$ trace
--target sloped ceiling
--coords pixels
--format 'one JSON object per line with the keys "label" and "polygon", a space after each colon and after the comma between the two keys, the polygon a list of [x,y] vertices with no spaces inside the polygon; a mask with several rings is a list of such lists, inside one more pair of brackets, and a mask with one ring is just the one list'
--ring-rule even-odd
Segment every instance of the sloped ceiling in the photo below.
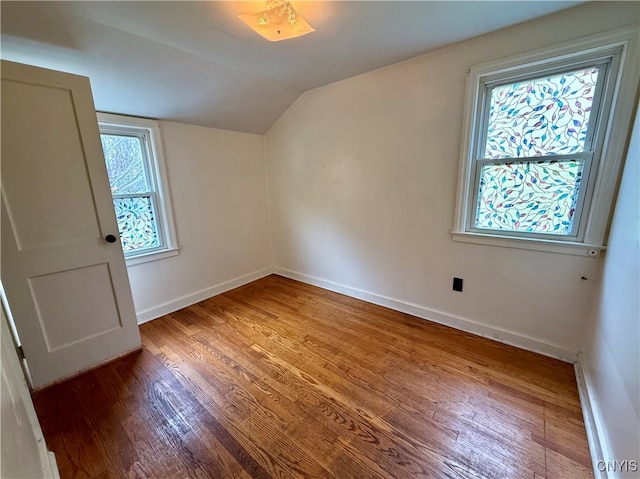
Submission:
{"label": "sloped ceiling", "polygon": [[310,2],[293,0],[294,6],[316,30],[313,34],[273,44],[248,29],[235,15],[263,9],[265,2],[21,2],[1,1],[1,57],[5,59],[88,76],[91,81],[96,108],[103,111],[169,120],[252,133],[264,133],[304,91],[420,55],[440,47],[573,6],[582,2],[568,1],[470,1],[428,1]]}

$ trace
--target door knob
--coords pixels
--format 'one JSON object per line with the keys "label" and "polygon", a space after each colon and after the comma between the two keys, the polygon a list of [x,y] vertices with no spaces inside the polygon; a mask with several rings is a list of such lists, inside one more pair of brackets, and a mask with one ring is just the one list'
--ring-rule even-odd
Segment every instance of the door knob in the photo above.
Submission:
{"label": "door knob", "polygon": [[110,234],[105,237],[106,242],[111,243],[115,243],[117,239],[116,236]]}

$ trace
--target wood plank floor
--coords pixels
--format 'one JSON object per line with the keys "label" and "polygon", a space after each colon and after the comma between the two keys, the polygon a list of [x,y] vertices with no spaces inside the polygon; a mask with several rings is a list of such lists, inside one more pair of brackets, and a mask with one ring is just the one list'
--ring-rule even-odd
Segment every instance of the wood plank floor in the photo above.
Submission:
{"label": "wood plank floor", "polygon": [[359,478],[576,479],[593,477],[573,366],[281,277],[271,276],[140,326],[144,350],[76,378],[33,394],[49,448],[55,452],[62,478]]}

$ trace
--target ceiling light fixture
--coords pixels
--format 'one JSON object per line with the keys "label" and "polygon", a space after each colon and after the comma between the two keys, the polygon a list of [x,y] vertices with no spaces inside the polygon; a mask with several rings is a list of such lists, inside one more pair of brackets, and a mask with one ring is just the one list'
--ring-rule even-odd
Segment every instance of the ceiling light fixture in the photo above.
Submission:
{"label": "ceiling light fixture", "polygon": [[274,0],[266,2],[266,10],[254,13],[250,13],[238,15],[241,20],[251,28],[269,41],[278,41],[296,37],[310,33],[315,31],[313,27],[307,23],[305,19],[298,13],[288,1]]}

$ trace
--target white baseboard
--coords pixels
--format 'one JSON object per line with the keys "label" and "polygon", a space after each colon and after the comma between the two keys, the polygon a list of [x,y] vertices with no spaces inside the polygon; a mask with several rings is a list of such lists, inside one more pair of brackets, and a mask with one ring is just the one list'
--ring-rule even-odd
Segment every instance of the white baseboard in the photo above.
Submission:
{"label": "white baseboard", "polygon": [[572,363],[576,362],[578,358],[578,353],[565,347],[525,335],[454,315],[435,310],[422,306],[355,288],[301,273],[277,267],[269,267],[235,278],[197,292],[177,298],[171,301],[137,313],[137,322],[141,324],[178,310],[274,273],[284,277],[296,280],[392,309],[490,339]]}
{"label": "white baseboard", "polygon": [[46,477],[49,477],[53,479],[60,479],[59,469],[58,468],[54,452],[48,451],[48,463],[47,461],[48,467],[48,476]]}
{"label": "white baseboard", "polygon": [[594,396],[590,381],[588,376],[588,372],[584,366],[584,356],[579,353],[578,360],[574,366],[579,395],[588,442],[591,455],[594,475],[594,479],[611,479],[612,476],[606,471],[602,471],[598,466],[598,461],[603,459],[612,457],[609,452],[609,448],[606,441],[601,433],[602,429],[602,422],[597,403]]}
{"label": "white baseboard", "polygon": [[149,309],[137,313],[137,323],[141,324],[173,312],[222,293],[272,274],[273,270],[272,267],[268,267],[218,284],[202,290],[183,296]]}
{"label": "white baseboard", "polygon": [[566,362],[573,363],[577,361],[578,353],[560,345],[555,344],[532,337],[465,318],[446,313],[415,304],[377,294],[290,270],[274,267],[273,273],[282,276],[326,289],[382,306],[450,327],[547,356],[559,359]]}

